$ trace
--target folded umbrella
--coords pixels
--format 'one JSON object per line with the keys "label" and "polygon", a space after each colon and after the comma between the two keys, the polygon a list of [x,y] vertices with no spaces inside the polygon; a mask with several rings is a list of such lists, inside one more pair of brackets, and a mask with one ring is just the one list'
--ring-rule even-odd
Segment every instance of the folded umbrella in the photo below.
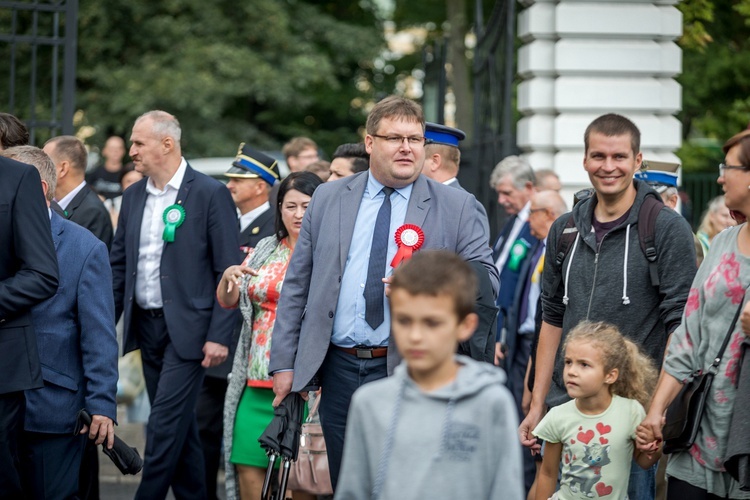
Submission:
{"label": "folded umbrella", "polygon": [[276,459],[281,456],[283,460],[282,477],[279,490],[282,495],[286,488],[291,463],[297,460],[305,402],[299,393],[289,393],[274,410],[274,416],[265,430],[258,439],[261,446],[267,453],[269,460],[262,492],[262,498],[266,499],[269,493]]}
{"label": "folded umbrella", "polygon": [[[115,435],[112,449],[108,449],[105,442],[102,445],[102,450],[111,460],[121,472],[125,475],[129,474],[134,475],[142,470],[143,462],[136,448],[128,446],[125,442]],[[77,434],[84,425],[90,426],[92,422],[91,416],[84,408],[78,412],[78,417]]]}

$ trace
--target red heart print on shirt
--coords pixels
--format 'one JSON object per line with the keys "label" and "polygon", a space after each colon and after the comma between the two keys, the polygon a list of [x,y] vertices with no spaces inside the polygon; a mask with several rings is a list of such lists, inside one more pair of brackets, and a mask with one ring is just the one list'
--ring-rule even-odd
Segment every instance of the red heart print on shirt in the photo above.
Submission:
{"label": "red heart print on shirt", "polygon": [[600,423],[602,422],[596,424],[596,428],[599,433],[603,435],[608,433],[612,430],[611,426]]}
{"label": "red heart print on shirt", "polygon": [[597,494],[601,497],[606,496],[611,494],[613,490],[613,486],[609,486],[602,482],[600,482],[596,484],[595,488],[597,492]]}
{"label": "red heart print on shirt", "polygon": [[584,433],[585,432],[579,432],[577,435],[577,439],[585,444],[588,444],[593,438],[595,434],[593,430],[589,430]]}

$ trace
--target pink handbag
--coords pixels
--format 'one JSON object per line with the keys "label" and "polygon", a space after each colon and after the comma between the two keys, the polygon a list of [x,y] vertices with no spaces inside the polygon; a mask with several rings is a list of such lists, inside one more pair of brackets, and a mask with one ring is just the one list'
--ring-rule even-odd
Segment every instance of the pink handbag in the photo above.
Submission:
{"label": "pink handbag", "polygon": [[321,396],[318,396],[305,422],[302,426],[298,459],[292,463],[287,489],[294,491],[301,491],[317,495],[329,495],[333,493],[329,471],[326,446],[320,424],[316,417]]}

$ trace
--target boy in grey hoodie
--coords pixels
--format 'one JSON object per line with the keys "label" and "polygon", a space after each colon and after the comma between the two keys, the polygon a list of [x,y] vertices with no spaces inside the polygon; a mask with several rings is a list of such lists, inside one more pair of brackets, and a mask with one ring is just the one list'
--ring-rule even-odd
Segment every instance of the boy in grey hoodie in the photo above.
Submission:
{"label": "boy in grey hoodie", "polygon": [[352,400],[346,433],[342,469],[335,498],[339,500],[362,499],[450,499],[463,498],[516,500],[524,497],[520,449],[515,430],[517,419],[511,394],[504,386],[505,374],[496,367],[455,354],[458,343],[469,338],[476,327],[477,317],[473,310],[477,284],[472,268],[456,255],[446,251],[426,251],[417,254],[394,272],[389,292],[392,319],[391,332],[403,361],[392,377],[368,384],[356,391]]}

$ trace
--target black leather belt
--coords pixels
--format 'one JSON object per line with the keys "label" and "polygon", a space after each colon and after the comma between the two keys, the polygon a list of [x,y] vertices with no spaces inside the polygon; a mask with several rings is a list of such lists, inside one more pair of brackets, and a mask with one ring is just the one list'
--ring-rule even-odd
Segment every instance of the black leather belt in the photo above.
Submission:
{"label": "black leather belt", "polygon": [[164,316],[163,309],[164,308],[148,309],[140,309],[139,307],[140,310],[143,314],[152,318],[160,318]]}
{"label": "black leather belt", "polygon": [[384,357],[387,355],[388,347],[372,346],[341,347],[332,344],[336,349],[355,356],[359,359],[370,359]]}

